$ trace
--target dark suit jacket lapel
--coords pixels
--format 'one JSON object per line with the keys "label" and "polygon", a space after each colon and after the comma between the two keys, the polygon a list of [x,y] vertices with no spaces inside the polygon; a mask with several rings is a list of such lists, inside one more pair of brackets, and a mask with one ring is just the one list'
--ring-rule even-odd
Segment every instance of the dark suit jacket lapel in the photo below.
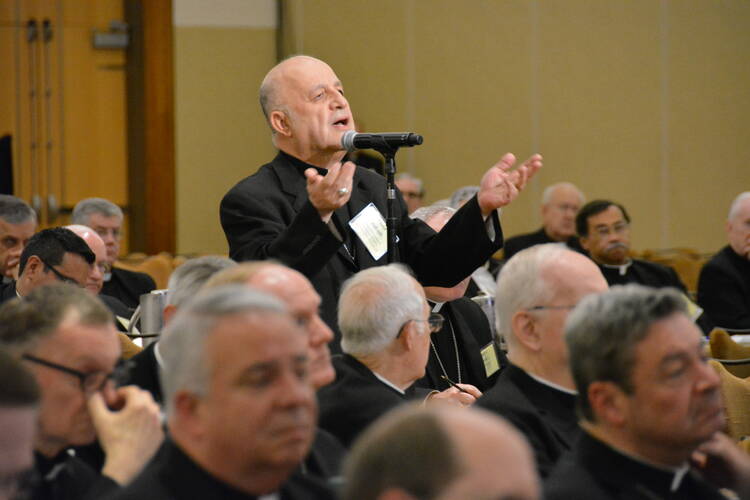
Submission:
{"label": "dark suit jacket lapel", "polygon": [[451,303],[446,303],[442,309],[450,319],[456,332],[462,332],[457,337],[460,349],[464,359],[467,371],[473,380],[486,380],[487,377],[480,351],[481,347],[476,340],[473,331],[473,325],[466,321],[463,314],[461,312],[463,308],[457,304]]}

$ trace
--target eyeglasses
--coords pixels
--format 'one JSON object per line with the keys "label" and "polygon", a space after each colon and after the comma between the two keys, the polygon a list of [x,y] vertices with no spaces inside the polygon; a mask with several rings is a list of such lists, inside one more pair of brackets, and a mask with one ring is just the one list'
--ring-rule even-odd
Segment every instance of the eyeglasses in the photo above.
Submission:
{"label": "eyeglasses", "polygon": [[28,354],[23,354],[22,359],[74,376],[79,379],[81,390],[88,396],[100,391],[104,388],[107,383],[111,380],[117,385],[125,380],[132,364],[128,362],[118,363],[113,372],[108,373],[99,371],[95,372],[87,373],[71,368]]}
{"label": "eyeglasses", "polygon": [[435,333],[441,330],[444,323],[444,318],[441,314],[437,313],[431,313],[428,319],[415,319],[407,320],[401,327],[397,336],[397,338],[400,336],[401,332],[406,325],[410,322],[428,322],[429,328],[430,333]]}
{"label": "eyeglasses", "polygon": [[614,233],[620,235],[624,234],[629,228],[629,223],[625,222],[620,222],[611,227],[607,226],[602,226],[594,228],[593,232],[600,238],[605,238]]}
{"label": "eyeglasses", "polygon": [[415,199],[422,199],[423,197],[423,193],[417,192],[402,191],[402,194],[404,198]]}
{"label": "eyeglasses", "polygon": [[111,235],[112,239],[119,240],[121,236],[121,231],[119,228],[115,228],[95,227],[94,230],[100,237],[105,238]]}
{"label": "eyeglasses", "polygon": [[44,259],[37,255],[36,257],[43,263],[46,269],[50,269],[55,275],[59,281],[80,287],[84,286],[76,280],[59,272],[56,268],[46,262]]}
{"label": "eyeglasses", "polygon": [[534,311],[551,310],[571,310],[575,308],[575,305],[566,305],[550,306],[538,305],[528,308],[526,308],[525,311],[530,312]]}

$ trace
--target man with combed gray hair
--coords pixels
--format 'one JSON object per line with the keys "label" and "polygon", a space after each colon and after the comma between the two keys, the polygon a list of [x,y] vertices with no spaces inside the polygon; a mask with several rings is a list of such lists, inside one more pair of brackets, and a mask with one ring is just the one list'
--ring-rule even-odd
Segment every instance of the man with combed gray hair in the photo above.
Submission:
{"label": "man with combed gray hair", "polygon": [[11,195],[0,195],[0,277],[4,283],[18,278],[18,266],[21,254],[27,242],[36,231],[37,227],[37,219],[36,214],[30,206],[23,200]]}
{"label": "man with combed gray hair", "polygon": [[[163,312],[164,325],[168,325],[173,315],[191,299],[195,297],[205,282],[215,274],[222,270],[237,265],[233,260],[220,256],[205,256],[187,260],[171,274],[168,282],[167,303]],[[157,340],[149,344],[139,353],[130,359],[131,367],[128,378],[128,382],[149,391],[158,403],[163,402],[163,392],[159,377],[161,362],[161,342]]]}
{"label": "man with combed gray hair", "polygon": [[265,495],[283,499],[333,499],[333,493],[315,480],[295,471],[308,452],[315,427],[316,404],[307,369],[307,337],[278,299],[240,285],[230,285],[206,291],[179,311],[163,332],[164,360],[163,380],[170,437],[150,467],[115,499],[135,499],[254,498]]}
{"label": "man with combed gray hair", "polygon": [[104,276],[104,283],[101,293],[115,297],[132,309],[139,305],[140,295],[150,292],[156,288],[155,282],[149,275],[114,267],[115,263],[119,256],[121,235],[123,220],[123,213],[120,207],[108,200],[101,198],[88,198],[78,202],[74,208],[71,218],[72,224],[78,224],[90,227],[98,233],[106,245],[107,257],[107,271]]}
{"label": "man with combed gray hair", "polygon": [[395,183],[402,195],[407,205],[409,214],[411,214],[422,206],[422,201],[424,197],[425,193],[422,180],[408,173],[400,173],[395,176]]}
{"label": "man with combed gray hair", "polygon": [[726,224],[726,231],[729,244],[712,257],[701,270],[697,291],[697,301],[716,326],[734,330],[739,329],[750,330],[750,190],[738,195],[731,205]]}
{"label": "man with combed gray hair", "polygon": [[490,499],[536,500],[540,498],[539,478],[535,470],[531,451],[523,436],[502,419],[480,409],[408,405],[391,412],[378,421],[358,439],[347,460],[342,500],[467,500]]}
{"label": "man with combed gray hair", "polygon": [[541,209],[542,227],[534,232],[515,236],[507,239],[503,247],[504,256],[506,260],[512,257],[521,250],[540,244],[560,242],[567,244],[573,250],[583,252],[576,234],[575,218],[578,211],[585,202],[585,196],[579,188],[570,182],[560,182],[549,186],[543,191]]}
{"label": "man with combed gray hair", "polygon": [[[421,286],[401,265],[392,264],[361,271],[345,282],[339,303],[339,327],[342,333],[341,347],[345,354],[334,356],[333,363],[336,374],[335,382],[317,391],[321,409],[320,426],[335,436],[347,447],[369,425],[384,413],[415,395],[413,383],[424,375],[430,347],[430,332],[439,330],[443,320],[440,315],[431,312]],[[482,394],[477,388],[468,384],[458,384],[460,389],[453,387],[441,392],[435,392],[431,398],[468,406]]]}
{"label": "man with combed gray hair", "polygon": [[570,310],[585,296],[607,291],[607,283],[598,268],[590,259],[559,244],[545,244],[531,247],[516,254],[502,269],[499,276],[495,306],[498,335],[505,339],[509,364],[501,373],[495,385],[478,401],[478,405],[505,417],[523,433],[532,445],[540,475],[545,478],[564,452],[572,446],[579,434],[575,409],[575,389],[568,365],[568,358],[563,336],[563,326]]}
{"label": "man with combed gray hair", "polygon": [[688,315],[684,299],[676,290],[650,288],[638,285],[615,286],[609,292],[585,298],[571,314],[566,324],[565,337],[569,349],[571,369],[579,395],[578,405],[583,433],[570,454],[558,464],[546,483],[545,498],[552,500],[578,498],[616,499],[724,499],[718,489],[690,470],[691,457],[699,446],[715,439],[725,424],[717,372],[709,365],[703,350],[702,335]]}

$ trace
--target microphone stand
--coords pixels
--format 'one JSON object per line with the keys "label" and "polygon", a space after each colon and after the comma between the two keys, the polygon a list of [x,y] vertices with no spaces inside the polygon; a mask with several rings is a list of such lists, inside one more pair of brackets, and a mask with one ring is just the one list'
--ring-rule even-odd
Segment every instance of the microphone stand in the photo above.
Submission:
{"label": "microphone stand", "polygon": [[395,159],[396,149],[386,148],[379,148],[378,151],[384,155],[385,161],[386,187],[387,200],[386,201],[386,219],[387,241],[387,262],[390,263],[396,262],[396,248],[397,220],[395,216],[396,190],[395,182],[394,178],[396,171]]}

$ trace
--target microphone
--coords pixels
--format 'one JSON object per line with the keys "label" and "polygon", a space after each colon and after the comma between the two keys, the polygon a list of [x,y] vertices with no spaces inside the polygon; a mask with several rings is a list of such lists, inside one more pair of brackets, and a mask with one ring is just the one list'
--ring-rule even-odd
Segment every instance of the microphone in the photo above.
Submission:
{"label": "microphone", "polygon": [[394,151],[400,147],[410,147],[422,144],[423,140],[422,136],[417,134],[405,132],[399,133],[377,133],[373,134],[363,133],[358,133],[354,131],[347,131],[342,137],[341,143],[344,150],[351,151],[358,149],[374,149],[381,152],[390,152]]}

